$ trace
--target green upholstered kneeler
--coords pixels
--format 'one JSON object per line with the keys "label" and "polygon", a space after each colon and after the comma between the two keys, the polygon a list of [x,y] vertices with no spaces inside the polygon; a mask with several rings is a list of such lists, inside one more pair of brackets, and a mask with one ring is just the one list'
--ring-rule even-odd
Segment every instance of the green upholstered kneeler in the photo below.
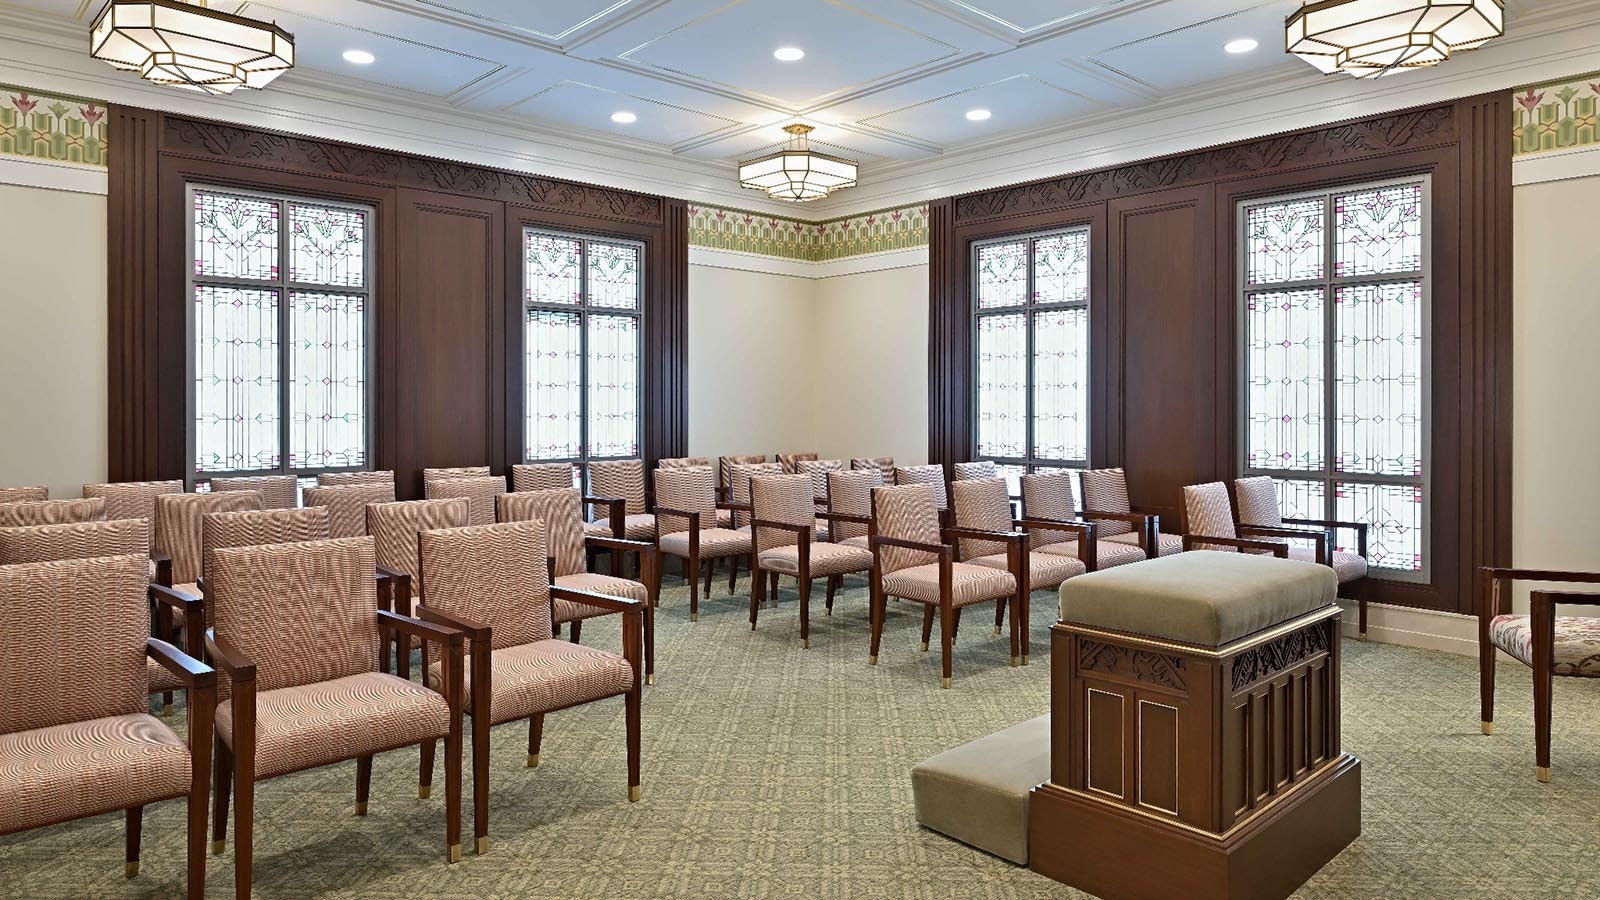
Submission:
{"label": "green upholstered kneeler", "polygon": [[1018,724],[935,755],[912,768],[914,802],[917,821],[924,826],[1023,866],[1028,863],[1028,805],[1030,791],[1049,777],[1050,715],[1044,715]]}

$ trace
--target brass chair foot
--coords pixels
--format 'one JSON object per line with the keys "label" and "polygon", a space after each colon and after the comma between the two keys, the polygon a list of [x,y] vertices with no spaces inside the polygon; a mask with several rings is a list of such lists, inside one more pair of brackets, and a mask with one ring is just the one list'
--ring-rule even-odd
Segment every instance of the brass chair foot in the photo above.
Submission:
{"label": "brass chair foot", "polygon": [[874,654],[869,656],[869,665],[874,666],[878,665],[878,656]]}
{"label": "brass chair foot", "polygon": [[1022,654],[1022,666],[1029,666],[1029,654]]}
{"label": "brass chair foot", "polygon": [[1484,735],[1493,735],[1495,726],[1493,721],[1483,721],[1481,724],[1481,730]]}
{"label": "brass chair foot", "polygon": [[211,845],[211,850],[213,854],[219,856],[224,854],[226,849],[226,842],[225,841],[213,841]]}
{"label": "brass chair foot", "polygon": [[803,646],[803,649],[809,649],[810,645],[809,638],[804,638],[802,642]]}
{"label": "brass chair foot", "polygon": [[1002,632],[1002,626],[996,625],[993,633],[996,635],[1000,635]]}
{"label": "brass chair foot", "polygon": [[368,812],[368,803],[363,801],[356,804],[355,814],[358,816],[366,816]]}
{"label": "brass chair foot", "polygon": [[650,673],[646,675],[645,682],[647,686],[653,686],[656,682],[656,678],[654,673]]}
{"label": "brass chair foot", "polygon": [[1010,659],[1010,666],[1015,667],[1020,666],[1020,656],[1014,655]]}
{"label": "brass chair foot", "polygon": [[460,843],[449,845],[448,852],[448,862],[452,864],[460,862],[462,858],[462,847]]}
{"label": "brass chair foot", "polygon": [[824,614],[828,617],[832,617],[832,610],[830,609],[826,609]]}
{"label": "brass chair foot", "polygon": [[698,622],[699,616],[697,612],[692,612],[690,618],[692,622]]}
{"label": "brass chair foot", "polygon": [[1366,642],[1368,639],[1368,634],[1363,631],[1358,633],[1358,639],[1363,642]]}
{"label": "brass chair foot", "polygon": [[476,839],[475,848],[476,855],[483,855],[487,853],[489,844],[489,839],[485,836]]}
{"label": "brass chair foot", "polygon": [[140,868],[140,861],[127,862],[125,868],[125,878],[130,879],[134,878],[139,874]]}
{"label": "brass chair foot", "polygon": [[540,754],[536,753],[531,753],[527,755],[526,767],[531,768],[537,768],[540,764]]}
{"label": "brass chair foot", "polygon": [[159,714],[161,718],[170,718],[171,714],[171,705],[163,703]]}
{"label": "brass chair foot", "polygon": [[942,679],[942,688],[947,689],[951,687],[952,682],[951,678],[946,677]]}
{"label": "brass chair foot", "polygon": [[920,645],[920,652],[927,652],[929,649],[929,642],[921,642]]}
{"label": "brass chair foot", "polygon": [[631,785],[629,788],[628,798],[630,803],[639,802],[642,795],[642,786],[638,785]]}
{"label": "brass chair foot", "polygon": [[428,799],[431,795],[431,785],[419,785],[418,792],[418,799]]}
{"label": "brass chair foot", "polygon": [[1550,783],[1551,779],[1551,769],[1548,767],[1536,767],[1536,774],[1537,780],[1541,783]]}

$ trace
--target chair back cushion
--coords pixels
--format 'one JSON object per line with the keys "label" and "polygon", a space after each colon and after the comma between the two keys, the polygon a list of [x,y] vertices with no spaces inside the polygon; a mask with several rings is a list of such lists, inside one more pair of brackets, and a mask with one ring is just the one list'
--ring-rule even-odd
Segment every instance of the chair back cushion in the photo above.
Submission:
{"label": "chair back cushion", "polygon": [[271,476],[229,477],[212,478],[209,485],[213,492],[244,491],[258,491],[261,495],[263,509],[290,509],[297,508],[299,491],[297,477],[290,475],[275,475]]}
{"label": "chair back cushion", "polygon": [[152,519],[154,514],[155,497],[164,494],[185,492],[183,480],[83,484],[81,495],[85,498],[102,498],[105,502],[105,517],[110,520],[135,518]]}
{"label": "chair back cushion", "polygon": [[506,481],[503,477],[490,475],[434,480],[425,484],[426,499],[466,498],[469,502],[469,525],[494,524],[496,498],[506,492]]}
{"label": "chair back cushion", "polygon": [[148,680],[145,658],[149,627],[147,556],[127,554],[118,556],[50,561],[0,567],[0,616],[7,625],[0,632],[0,685],[4,685],[4,702],[0,704],[0,734],[147,711]]}
{"label": "chair back cushion", "polygon": [[[1085,512],[1131,513],[1125,470],[1120,467],[1094,470],[1083,470],[1080,475],[1083,507]],[[1134,530],[1131,523],[1101,520],[1096,523],[1098,535],[1104,537],[1130,533]]]}
{"label": "chair back cushion", "polygon": [[841,471],[845,469],[844,461],[839,459],[829,460],[796,460],[796,472],[808,474],[812,477],[814,497],[825,498],[828,492],[827,477],[829,472]]}
{"label": "chair back cushion", "polygon": [[[874,467],[870,469],[830,472],[826,474],[828,506],[829,512],[870,518],[872,514],[872,490],[882,485],[881,472]],[[866,524],[833,521],[829,523],[831,539],[836,542],[867,535],[870,529]]]}
{"label": "chair back cushion", "polygon": [[640,515],[646,511],[643,461],[638,459],[596,462],[589,464],[589,490],[592,495],[626,500],[626,515]]}
{"label": "chair back cushion", "polygon": [[358,471],[321,473],[317,476],[318,486],[328,487],[358,485],[383,484],[389,485],[392,492],[396,481],[393,470],[376,470],[374,471]]}
{"label": "chair back cushion", "polygon": [[[1022,475],[1021,479],[1024,517],[1061,520],[1077,520],[1077,513],[1072,485],[1073,473],[1067,469]],[[1073,542],[1077,538],[1070,532],[1030,529],[1030,547],[1035,548],[1046,545]]]}
{"label": "chair back cushion", "polygon": [[819,459],[819,454],[815,452],[796,452],[792,453],[781,453],[775,454],[776,461],[780,464],[783,474],[795,474],[800,471],[796,464],[802,461],[814,461]]}
{"label": "chair back cushion", "polygon": [[945,477],[945,471],[943,465],[920,465],[922,466],[898,467],[894,469],[894,483],[898,485],[925,484],[933,488],[938,510],[943,511],[948,507],[948,498]]}
{"label": "chair back cushion", "polygon": [[[812,477],[805,473],[785,475],[758,475],[748,481],[756,519],[800,525],[813,528],[815,524],[815,502]],[[798,543],[798,536],[795,532],[781,529],[754,527],[757,553],[775,547],[794,545]]]}
{"label": "chair back cushion", "polygon": [[428,531],[419,534],[421,564],[426,585],[422,604],[449,614],[453,613],[490,626],[492,646],[497,649],[549,640],[552,633],[544,523],[536,519],[490,525]]}
{"label": "chair back cushion", "polygon": [[488,476],[492,474],[490,466],[469,466],[465,467],[425,467],[422,471],[424,485],[431,481]]}
{"label": "chair back cushion", "polygon": [[217,632],[257,666],[257,690],[264,691],[318,683],[377,670],[379,646],[374,539],[366,537],[220,548],[211,553],[211,567],[207,574],[207,605]]}
{"label": "chair back cushion", "polygon": [[575,468],[571,463],[529,464],[513,465],[511,472],[512,490],[520,492],[569,489],[576,487]]}
{"label": "chair back cushion", "polygon": [[[1231,502],[1225,485],[1221,481],[1203,484],[1186,486],[1182,489],[1184,508],[1185,534],[1192,535],[1236,538],[1237,534],[1233,519]],[[1196,544],[1193,548],[1235,552],[1237,548],[1221,545]]]}
{"label": "chair back cushion", "polygon": [[468,526],[469,502],[466,498],[446,499],[406,501],[368,505],[366,510],[368,534],[374,538],[377,564],[391,570],[411,576],[413,594],[420,588],[420,571],[418,565],[418,534],[422,531]]}
{"label": "chair back cushion", "polygon": [[72,523],[53,525],[0,528],[0,566],[60,560],[129,555],[136,555],[149,559],[151,525],[147,519],[130,518],[100,522]]}
{"label": "chair back cushion", "polygon": [[105,521],[105,501],[100,498],[24,501],[0,503],[0,527],[15,527],[97,521]]}
{"label": "chair back cushion", "polygon": [[1234,485],[1237,502],[1239,520],[1242,524],[1269,527],[1282,527],[1283,522],[1274,479],[1268,475],[1235,479]]}
{"label": "chair back cushion", "polygon": [[688,531],[688,520],[682,516],[661,514],[660,507],[700,513],[700,526],[702,530],[715,527],[716,492],[715,477],[710,468],[690,467],[675,469],[658,469],[655,473],[656,500],[658,507],[656,518],[658,535],[664,535]]}
{"label": "chair back cushion", "polygon": [[154,548],[169,555],[172,562],[172,576],[174,584],[193,584],[202,575],[202,519],[209,513],[262,510],[262,497],[258,491],[224,491],[187,494],[166,494],[155,497],[153,541]]}
{"label": "chair back cushion", "polygon": [[366,508],[369,504],[395,502],[395,490],[393,480],[306,488],[304,492],[304,506],[325,508],[330,516],[329,537],[336,538],[360,536],[366,534]]}
{"label": "chair back cushion", "polygon": [[766,454],[750,454],[718,457],[715,488],[721,494],[726,494],[732,467],[739,465],[751,465],[764,463],[768,460]]}
{"label": "chair back cushion", "polygon": [[581,514],[581,496],[577,488],[519,492],[499,496],[497,506],[497,522],[544,521],[547,554],[555,560],[555,574],[559,577],[586,572],[584,536]]}
{"label": "chair back cushion", "polygon": [[[997,477],[984,479],[968,479],[952,482],[951,487],[955,523],[958,527],[992,531],[1009,532],[1013,530],[1012,509],[1006,482]],[[966,559],[1006,552],[1006,543],[968,538],[960,538],[959,545],[961,558]]]}
{"label": "chair back cushion", "polygon": [[881,483],[887,485],[894,484],[894,476],[895,462],[892,456],[873,458],[851,458],[850,463],[851,471],[860,470],[875,470],[880,473]]}
{"label": "chair back cushion", "polygon": [[[728,484],[729,502],[747,505],[751,503],[751,480],[756,477],[776,476],[785,474],[780,463],[739,464],[730,468]],[[733,523],[736,528],[748,527],[752,517],[741,511],[734,511],[732,517]]]}
{"label": "chair back cushion", "polygon": [[[876,533],[882,536],[928,544],[941,544],[938,499],[932,484],[914,483],[904,485],[874,488],[872,492],[873,519]],[[938,557],[932,552],[884,546],[879,552],[881,572],[887,574],[909,567],[937,562]]]}
{"label": "chair back cushion", "polygon": [[985,479],[998,477],[998,470],[996,464],[991,460],[981,460],[953,464],[953,480]]}
{"label": "chair back cushion", "polygon": [[710,459],[706,457],[681,457],[677,458],[664,458],[657,461],[657,468],[679,468],[711,465]]}
{"label": "chair back cushion", "polygon": [[212,513],[202,515],[201,574],[208,573],[217,550],[225,548],[326,540],[331,537],[331,517],[328,509],[321,507],[310,507],[301,509],[275,509]]}
{"label": "chair back cushion", "polygon": [[26,486],[24,487],[0,487],[0,503],[4,503],[24,501],[41,501],[49,499],[48,486]]}

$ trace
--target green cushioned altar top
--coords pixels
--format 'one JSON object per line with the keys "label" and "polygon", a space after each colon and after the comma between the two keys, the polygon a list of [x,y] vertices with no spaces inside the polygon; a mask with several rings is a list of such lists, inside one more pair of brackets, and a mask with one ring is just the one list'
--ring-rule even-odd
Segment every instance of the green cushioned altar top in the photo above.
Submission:
{"label": "green cushioned altar top", "polygon": [[1067,580],[1061,587],[1061,619],[1065,622],[1215,648],[1335,603],[1338,581],[1331,567],[1262,555],[1212,551],[1192,551],[1099,571]]}

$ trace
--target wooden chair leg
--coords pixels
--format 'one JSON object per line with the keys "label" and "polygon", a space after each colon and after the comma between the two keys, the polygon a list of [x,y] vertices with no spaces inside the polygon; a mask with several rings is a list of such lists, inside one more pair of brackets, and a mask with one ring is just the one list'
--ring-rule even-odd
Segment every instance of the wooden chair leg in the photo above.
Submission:
{"label": "wooden chair leg", "polygon": [[1492,617],[1499,611],[1499,581],[1489,583],[1488,595],[1479,597],[1480,608],[1478,619],[1478,638],[1479,646],[1481,729],[1483,734],[1491,736],[1494,732],[1495,670],[1497,659],[1497,650],[1490,639],[1489,627]]}
{"label": "wooden chair leg", "polygon": [[489,740],[490,720],[488,703],[475,704],[472,717],[472,751],[475,853],[480,856],[488,851],[488,828],[490,801],[489,794],[489,761],[490,747]]}
{"label": "wooden chair leg", "polygon": [[1548,783],[1551,778],[1551,742],[1554,624],[1554,605],[1535,594],[1530,605],[1530,624],[1532,635],[1532,673],[1536,754],[1536,774],[1538,781]]}
{"label": "wooden chair leg", "polygon": [[951,640],[954,643],[959,633],[959,627],[961,620],[962,612],[962,608],[954,608],[952,617]]}
{"label": "wooden chair leg", "polygon": [[768,574],[770,585],[769,598],[769,602],[772,608],[775,609],[779,606],[779,589],[781,582],[780,573],[772,572]]}
{"label": "wooden chair leg", "polygon": [[139,873],[140,863],[140,849],[142,833],[142,818],[143,806],[129,807],[125,812],[126,833],[125,838],[125,877],[129,879],[134,878]]}
{"label": "wooden chair leg", "polygon": [[232,753],[219,736],[214,738],[213,755],[213,776],[215,783],[213,793],[212,854],[221,855],[226,849],[226,830],[233,769]]}
{"label": "wooden chair leg", "polygon": [[751,570],[751,587],[749,619],[752,632],[757,628],[759,608],[764,607],[766,602],[765,576],[757,563],[753,563]]}
{"label": "wooden chair leg", "polygon": [[809,601],[811,589],[811,578],[802,576],[798,582],[800,627],[803,649],[809,649]]}
{"label": "wooden chair leg", "polygon": [[920,649],[923,652],[927,652],[929,648],[933,622],[937,610],[934,605],[924,604],[924,610]]}
{"label": "wooden chair leg", "polygon": [[458,862],[461,857],[461,822],[463,755],[463,737],[461,729],[461,714],[459,710],[455,713],[452,731],[445,740],[446,813],[447,858],[450,863]]}
{"label": "wooden chair leg", "polygon": [[645,683],[650,686],[655,684],[654,660],[655,638],[655,607],[653,602],[647,604],[643,612],[643,621],[645,661]]}
{"label": "wooden chair leg", "polygon": [[703,561],[705,582],[704,589],[704,596],[709,600],[711,596],[711,591],[714,572],[716,565],[716,558]]}
{"label": "wooden chair leg", "polygon": [[1021,636],[1019,632],[1021,628],[1021,617],[1018,597],[1014,595],[1007,600],[999,601],[1002,610],[1008,601],[1012,607],[1009,638],[1010,642],[1011,666],[1015,667],[1020,665],[1021,649]]}
{"label": "wooden chair leg", "polygon": [[869,657],[869,665],[876,665],[878,661],[885,610],[885,605],[879,579],[874,576],[869,581],[870,652]]}
{"label": "wooden chair leg", "polygon": [[826,587],[825,615],[832,617],[836,591],[843,577],[838,575],[828,577]]}
{"label": "wooden chair leg", "polygon": [[1358,627],[1360,639],[1366,641],[1368,630],[1368,606],[1366,580],[1362,579],[1361,584],[1356,591],[1358,608]]}
{"label": "wooden chair leg", "polygon": [[623,566],[623,558],[624,554],[615,549],[609,549],[608,553],[610,557],[610,570],[613,577],[621,577]]}
{"label": "wooden chair leg", "polygon": [[540,757],[544,719],[543,713],[532,716],[529,720],[529,725],[527,767],[536,768],[540,763]]}
{"label": "wooden chair leg", "polygon": [[637,679],[625,698],[627,742],[629,802],[637,802],[641,797],[641,694]]}
{"label": "wooden chair leg", "polygon": [[996,607],[994,633],[997,635],[1001,634],[1005,619],[1006,609],[1008,601],[1005,599],[997,601]]}
{"label": "wooden chair leg", "polygon": [[738,556],[732,556],[729,563],[730,569],[729,591],[730,595],[736,593],[736,588],[741,558]]}
{"label": "wooden chair leg", "polygon": [[951,686],[952,678],[952,658],[956,624],[956,612],[948,598],[943,598],[939,606],[941,635],[942,673],[942,686],[947,689]]}
{"label": "wooden chair leg", "polygon": [[367,816],[370,789],[373,757],[369,755],[357,757],[356,816]]}
{"label": "wooden chair leg", "polygon": [[699,583],[700,561],[696,555],[692,555],[685,558],[684,568],[685,570],[684,577],[688,581],[691,595],[690,614],[691,622],[698,622],[699,591]]}
{"label": "wooden chair leg", "polygon": [[570,632],[570,642],[574,644],[581,644],[581,639],[582,619],[571,621],[569,628]]}
{"label": "wooden chair leg", "polygon": [[420,754],[418,799],[428,799],[431,795],[432,781],[435,762],[436,742],[432,740],[422,742]]}
{"label": "wooden chair leg", "polygon": [[235,842],[235,896],[241,900],[250,899],[253,880],[253,843],[254,747],[239,746],[234,748],[233,759],[234,824]]}
{"label": "wooden chair leg", "polygon": [[1014,617],[1018,620],[1023,666],[1029,666],[1031,617],[1031,595],[1025,592],[1018,595],[1018,609]]}

